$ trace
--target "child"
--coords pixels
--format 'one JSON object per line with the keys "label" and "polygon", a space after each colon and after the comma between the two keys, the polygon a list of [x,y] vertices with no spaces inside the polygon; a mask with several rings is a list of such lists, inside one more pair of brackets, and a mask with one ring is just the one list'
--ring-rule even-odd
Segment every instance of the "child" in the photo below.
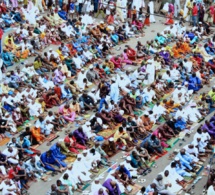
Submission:
{"label": "child", "polygon": [[132,21],[136,20],[137,16],[137,13],[136,6],[134,6],[131,12],[132,20]]}

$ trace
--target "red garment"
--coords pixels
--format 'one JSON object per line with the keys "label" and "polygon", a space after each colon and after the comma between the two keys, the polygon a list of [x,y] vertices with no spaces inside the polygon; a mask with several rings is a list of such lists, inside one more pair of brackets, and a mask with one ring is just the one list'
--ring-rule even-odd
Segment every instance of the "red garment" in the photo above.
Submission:
{"label": "red garment", "polygon": [[129,59],[134,61],[135,59],[136,61],[136,51],[134,49],[130,48],[128,48],[126,53]]}
{"label": "red garment", "polygon": [[61,89],[60,87],[56,86],[54,88],[55,93],[57,94],[59,99],[61,99],[62,94]]}
{"label": "red garment", "polygon": [[13,179],[14,178],[14,174],[13,176],[14,172],[16,175],[20,169],[21,168],[17,166],[15,171],[12,167],[8,172],[8,177],[9,179]]}
{"label": "red garment", "polygon": [[192,14],[193,16],[197,16],[198,14],[198,7],[195,5],[192,10]]}
{"label": "red garment", "polygon": [[42,95],[44,100],[46,104],[47,109],[48,108],[52,108],[53,106],[57,106],[58,105],[57,101],[53,98],[51,98],[46,94],[44,94]]}
{"label": "red garment", "polygon": [[71,138],[68,137],[70,136],[66,136],[64,140],[65,143],[70,143],[70,145],[69,150],[74,153],[79,154],[79,151],[77,149],[85,150],[87,148],[85,146],[78,144],[75,137],[73,135],[71,140]]}
{"label": "red garment", "polygon": [[0,38],[1,40],[4,32],[0,27]]}

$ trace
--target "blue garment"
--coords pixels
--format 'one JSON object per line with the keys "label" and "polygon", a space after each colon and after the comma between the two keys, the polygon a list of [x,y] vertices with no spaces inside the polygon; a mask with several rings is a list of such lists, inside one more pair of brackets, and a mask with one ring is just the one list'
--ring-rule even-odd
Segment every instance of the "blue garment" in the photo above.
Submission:
{"label": "blue garment", "polygon": [[62,11],[58,11],[58,13],[59,17],[63,19],[63,20],[67,20],[67,12],[60,10]]}
{"label": "blue garment", "polygon": [[191,75],[188,82],[189,82],[188,86],[188,90],[192,90],[191,89],[195,91],[197,91],[201,89],[201,80],[196,76],[194,77]]}
{"label": "blue garment", "polygon": [[185,154],[183,155],[179,152],[177,155],[177,156],[180,160],[180,163],[184,166],[186,167],[190,170],[192,170],[192,166],[190,164],[193,160],[193,159],[190,154],[189,154],[185,152]]}
{"label": "blue garment", "polygon": [[180,167],[178,163],[177,162],[176,167],[175,169],[178,174],[183,177],[185,176],[189,177],[193,175],[192,174],[187,172],[186,170],[185,172],[186,167],[181,164],[181,165]]}
{"label": "blue garment", "polygon": [[57,146],[57,144],[53,144],[55,145],[51,146],[50,150],[52,153],[53,157],[60,160],[60,161],[66,159],[66,155],[63,155],[60,150],[60,147]]}
{"label": "blue garment", "polygon": [[47,156],[47,152],[44,152],[41,156],[40,158],[42,162],[45,166],[45,167],[47,170],[56,171],[53,167],[48,164],[54,165],[60,167],[62,166],[65,167],[67,166],[66,163],[65,164],[62,160],[61,162],[60,160],[55,158],[53,154],[52,154],[49,156]]}
{"label": "blue garment", "polygon": [[122,172],[126,174],[126,176],[127,174],[130,179],[131,177],[130,171],[126,168],[124,167],[125,168],[121,168],[120,166],[115,170],[120,170],[120,172]]}
{"label": "blue garment", "polygon": [[101,98],[100,100],[99,107],[99,111],[100,113],[102,109],[104,104],[107,105],[108,105],[105,99],[106,98]]}
{"label": "blue garment", "polygon": [[30,140],[25,137],[23,138],[23,142],[20,142],[20,137],[18,137],[16,141],[17,144],[21,146],[20,147],[24,148],[24,151],[29,154],[33,154],[33,151],[30,150],[31,143]]}
{"label": "blue garment", "polygon": [[184,130],[186,127],[186,122],[183,118],[181,119],[177,119],[175,123],[175,128],[181,128],[179,129]]}
{"label": "blue garment", "polygon": [[7,67],[10,66],[14,65],[13,64],[13,59],[12,54],[11,56],[9,52],[3,52],[1,55],[2,59],[4,63]]}

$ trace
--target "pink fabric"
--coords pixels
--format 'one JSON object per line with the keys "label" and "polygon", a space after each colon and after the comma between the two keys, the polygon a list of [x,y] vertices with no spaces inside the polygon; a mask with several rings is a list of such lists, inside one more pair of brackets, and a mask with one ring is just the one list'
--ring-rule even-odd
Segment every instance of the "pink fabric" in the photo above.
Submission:
{"label": "pink fabric", "polygon": [[61,106],[60,106],[58,111],[59,111],[60,114],[62,114],[64,119],[68,121],[73,122],[75,120],[76,114],[74,111],[72,111],[68,114],[66,115],[65,116],[63,112],[64,106],[65,105]]}

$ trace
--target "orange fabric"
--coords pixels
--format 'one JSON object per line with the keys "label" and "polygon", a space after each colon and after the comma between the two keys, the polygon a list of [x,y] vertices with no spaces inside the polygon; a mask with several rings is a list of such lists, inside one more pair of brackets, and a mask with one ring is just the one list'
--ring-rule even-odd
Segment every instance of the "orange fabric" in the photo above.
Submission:
{"label": "orange fabric", "polygon": [[114,17],[111,15],[109,15],[107,19],[107,23],[109,24],[113,24],[114,22]]}
{"label": "orange fabric", "polygon": [[150,21],[148,16],[147,18],[145,18],[143,26],[144,25],[145,27],[145,25],[150,26]]}
{"label": "orange fabric", "polygon": [[61,89],[62,88],[56,86],[55,85],[54,90],[57,95],[60,100],[62,95]]}
{"label": "orange fabric", "polygon": [[174,24],[173,15],[172,13],[171,13],[167,15],[167,19],[165,23],[166,25],[170,25]]}
{"label": "orange fabric", "polygon": [[142,116],[141,118],[145,129],[148,131],[151,130],[154,123],[150,121],[150,118],[148,117]]}
{"label": "orange fabric", "polygon": [[32,134],[33,137],[39,142],[40,142],[44,139],[42,135],[40,133],[40,128],[33,127],[31,130]]}
{"label": "orange fabric", "polygon": [[179,48],[178,49],[176,45],[172,47],[173,56],[176,58],[180,58],[181,56]]}

